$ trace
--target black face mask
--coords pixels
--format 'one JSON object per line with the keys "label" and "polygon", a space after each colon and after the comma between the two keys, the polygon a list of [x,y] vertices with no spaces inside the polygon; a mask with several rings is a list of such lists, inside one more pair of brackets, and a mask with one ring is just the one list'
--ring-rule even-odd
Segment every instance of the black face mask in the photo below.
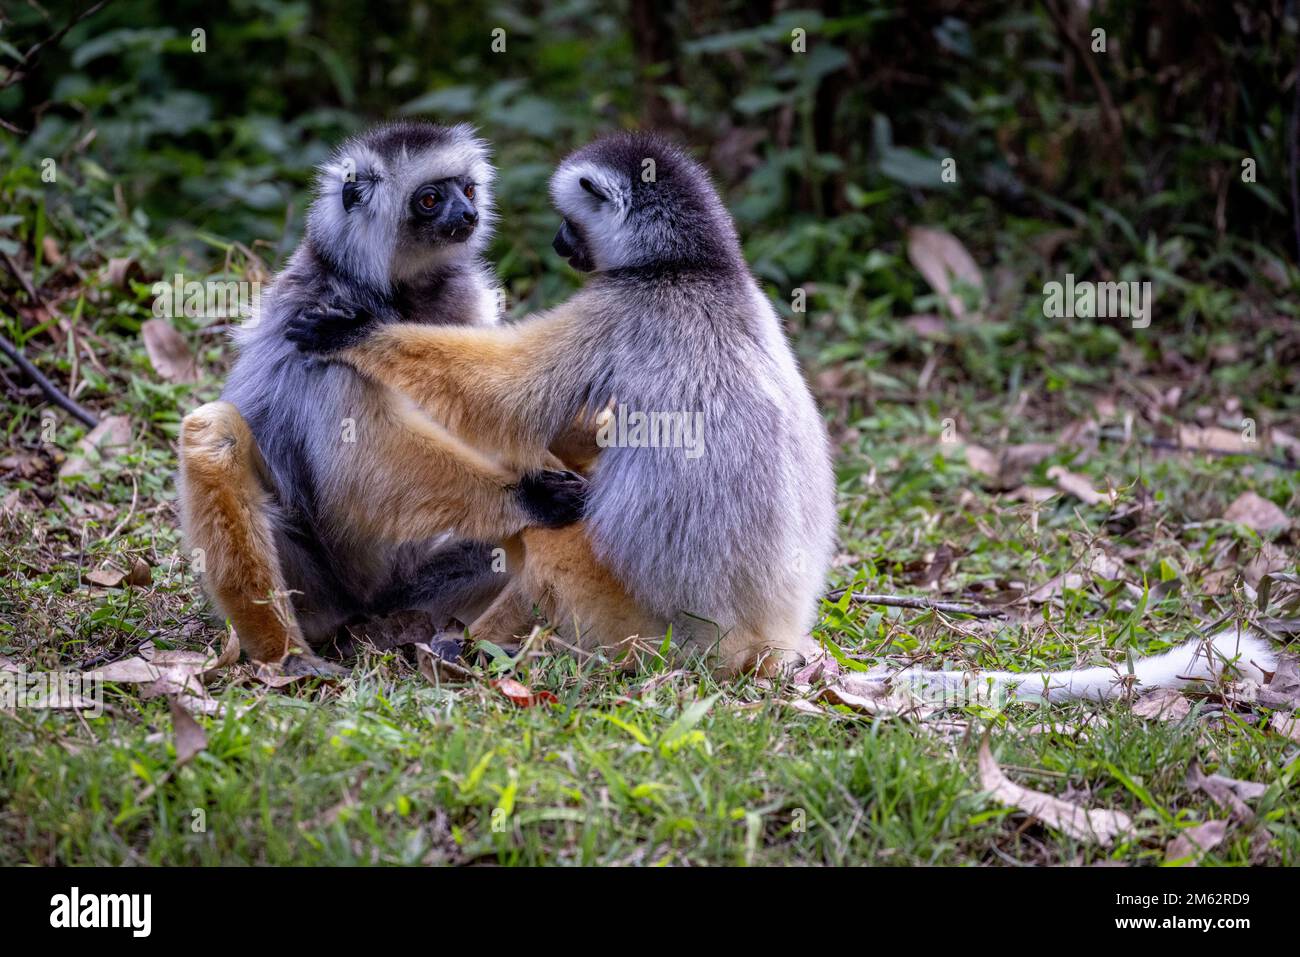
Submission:
{"label": "black face mask", "polygon": [[566,259],[573,268],[582,272],[588,272],[593,271],[594,265],[588,252],[586,244],[579,232],[566,218],[562,223],[553,241],[553,248],[557,254]]}

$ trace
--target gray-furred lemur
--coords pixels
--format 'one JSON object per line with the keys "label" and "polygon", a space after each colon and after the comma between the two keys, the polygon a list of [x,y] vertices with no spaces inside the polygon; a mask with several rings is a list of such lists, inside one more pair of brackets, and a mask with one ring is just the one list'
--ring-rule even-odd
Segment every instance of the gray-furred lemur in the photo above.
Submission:
{"label": "gray-furred lemur", "polygon": [[836,504],[827,433],[774,310],[745,264],[734,226],[704,169],[677,147],[652,134],[620,134],[597,141],[565,159],[551,180],[551,194],[564,221],[554,246],[574,267],[594,275],[566,304],[507,327],[438,327],[365,322],[365,316],[298,317],[287,333],[306,350],[329,353],[406,396],[468,443],[523,463],[535,463],[569,421],[614,402],[643,413],[686,414],[701,422],[705,454],[688,456],[681,447],[604,447],[591,474],[585,522],[568,528],[525,530],[523,570],[469,630],[476,639],[507,640],[532,603],[570,640],[616,651],[631,637],[655,641],[671,627],[674,638],[709,655],[718,673],[770,672],[808,651],[835,539]]}
{"label": "gray-furred lemur", "polygon": [[203,582],[218,610],[232,621],[250,658],[280,662],[293,646],[319,646],[357,616],[412,608],[473,617],[503,587],[507,576],[492,571],[491,547],[531,525],[562,525],[580,517],[586,482],[569,472],[542,468],[559,462],[532,456],[535,469],[471,448],[347,365],[306,356],[285,338],[286,328],[308,316],[366,315],[384,325],[491,327],[499,321],[492,274],[481,258],[493,222],[492,173],[486,147],[469,127],[405,122],[378,127],[343,144],[319,173],[304,239],[263,297],[260,317],[237,333],[239,354],[221,399],[188,414],[181,427],[179,482],[182,521],[190,549],[201,549]]}

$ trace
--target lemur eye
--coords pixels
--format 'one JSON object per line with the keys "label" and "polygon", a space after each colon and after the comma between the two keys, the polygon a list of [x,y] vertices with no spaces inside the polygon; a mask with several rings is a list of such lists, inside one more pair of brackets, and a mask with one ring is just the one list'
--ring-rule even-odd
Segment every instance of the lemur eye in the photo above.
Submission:
{"label": "lemur eye", "polygon": [[475,185],[471,183],[465,187],[464,194],[466,197],[472,200],[475,195]]}
{"label": "lemur eye", "polygon": [[437,204],[437,197],[432,193],[425,193],[419,200],[421,207],[427,210],[433,210]]}

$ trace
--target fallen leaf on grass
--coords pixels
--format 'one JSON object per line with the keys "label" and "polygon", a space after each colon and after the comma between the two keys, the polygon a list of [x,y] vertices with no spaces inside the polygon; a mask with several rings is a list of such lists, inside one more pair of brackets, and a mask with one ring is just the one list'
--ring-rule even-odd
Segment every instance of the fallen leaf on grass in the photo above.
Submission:
{"label": "fallen leaf on grass", "polygon": [[1274,503],[1249,490],[1237,498],[1224,513],[1224,519],[1246,526],[1259,533],[1266,534],[1285,531],[1290,525],[1290,521],[1286,514]]}
{"label": "fallen leaf on grass", "polygon": [[1300,744],[1300,719],[1293,715],[1287,715],[1279,712],[1273,714],[1270,719],[1270,727],[1277,732],[1286,736]]}
{"label": "fallen leaf on grass", "polygon": [[1011,492],[1008,497],[1014,500],[1030,503],[1040,503],[1050,500],[1059,494],[1058,489],[1041,486],[1022,485]]}
{"label": "fallen leaf on grass", "polygon": [[175,749],[177,753],[176,766],[181,766],[192,760],[195,755],[206,747],[207,741],[206,734],[203,729],[175,696],[168,696],[168,702],[172,717]]}
{"label": "fallen leaf on grass", "polygon": [[144,272],[133,257],[120,257],[116,258],[110,258],[106,267],[103,271],[103,278],[108,285],[120,288],[126,288],[130,279],[141,276]]}
{"label": "fallen leaf on grass", "polygon": [[1269,680],[1260,690],[1257,701],[1263,706],[1282,711],[1300,709],[1300,669],[1293,658],[1283,656]]}
{"label": "fallen leaf on grass", "polygon": [[1242,579],[1253,588],[1258,588],[1261,581],[1265,576],[1282,571],[1290,567],[1291,563],[1285,551],[1271,542],[1262,542],[1259,551],[1247,564],[1241,575]]}
{"label": "fallen leaf on grass", "polygon": [[982,299],[985,287],[983,277],[974,259],[958,239],[944,230],[913,226],[907,233],[907,257],[935,292],[944,298],[952,315],[958,319],[977,317],[979,313],[969,313],[962,297],[953,290],[958,283],[978,289]]}
{"label": "fallen leaf on grass", "polygon": [[124,571],[114,565],[109,565],[86,573],[83,577],[86,582],[100,587],[113,588],[126,586],[147,587],[152,583],[151,567],[139,557],[133,557],[129,571]]}
{"label": "fallen leaf on grass", "polygon": [[964,451],[967,464],[974,471],[985,476],[996,479],[1000,478],[1000,465],[998,457],[988,450],[979,445],[967,444]]}
{"label": "fallen leaf on grass", "polygon": [[489,684],[518,707],[531,707],[541,704],[558,704],[558,699],[552,692],[545,690],[538,692],[534,692],[517,680],[506,678],[492,680]]}
{"label": "fallen leaf on grass", "polygon": [[1252,443],[1248,443],[1241,432],[1215,426],[1205,427],[1183,425],[1179,427],[1178,441],[1183,450],[1196,451],[1206,451],[1233,454],[1246,454],[1255,450],[1256,446]]}
{"label": "fallen leaf on grass", "polygon": [[80,440],[76,449],[61,466],[58,473],[60,479],[69,479],[90,474],[95,470],[92,463],[112,458],[130,443],[132,432],[130,420],[124,416],[110,416],[101,420],[99,424]]}
{"label": "fallen leaf on grass", "polygon": [[1083,576],[1078,573],[1069,572],[1052,578],[1024,596],[1024,600],[1037,604],[1043,604],[1061,596],[1065,590],[1079,590],[1083,585]]}
{"label": "fallen leaf on grass", "polygon": [[1244,801],[1259,797],[1267,790],[1267,786],[1261,783],[1238,780],[1219,774],[1205,775],[1197,762],[1193,761],[1189,767],[1186,779],[1188,786],[1195,790],[1201,790],[1222,807],[1228,809],[1234,819],[1245,822],[1254,819],[1254,813]]}
{"label": "fallen leaf on grass", "polygon": [[1081,841],[1094,841],[1108,847],[1118,838],[1132,836],[1134,832],[1131,819],[1121,811],[1087,809],[1053,796],[1017,785],[1008,779],[991,754],[987,735],[980,746],[978,759],[981,785],[1001,802],[1017,808],[1037,818],[1047,825]]}
{"label": "fallen leaf on grass", "polygon": [[112,566],[106,566],[105,568],[93,570],[84,574],[84,580],[89,583],[100,587],[111,588],[118,587],[124,583],[128,576],[127,572]]}
{"label": "fallen leaf on grass", "polygon": [[1227,833],[1229,822],[1225,820],[1212,820],[1180,831],[1177,837],[1166,846],[1165,862],[1182,861],[1186,864],[1195,864],[1198,858],[1221,843]]}
{"label": "fallen leaf on grass", "polygon": [[199,379],[197,363],[183,337],[165,319],[150,319],[143,324],[141,332],[147,354],[154,369],[162,379],[174,383],[192,383]]}
{"label": "fallen leaf on grass", "polygon": [[1190,702],[1176,689],[1163,689],[1140,697],[1132,706],[1132,713],[1139,717],[1167,722],[1177,722],[1187,717],[1191,709]]}
{"label": "fallen leaf on grass", "polygon": [[1089,480],[1085,477],[1070,471],[1061,466],[1053,466],[1047,470],[1047,476],[1052,479],[1061,490],[1073,496],[1088,505],[1094,505],[1109,502],[1109,497],[1094,490]]}

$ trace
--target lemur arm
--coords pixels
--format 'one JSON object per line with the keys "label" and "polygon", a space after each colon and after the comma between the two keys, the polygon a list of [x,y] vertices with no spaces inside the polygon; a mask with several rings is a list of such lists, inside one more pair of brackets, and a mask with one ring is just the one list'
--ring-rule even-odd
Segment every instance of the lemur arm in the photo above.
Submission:
{"label": "lemur arm", "polygon": [[450,529],[462,536],[482,540],[503,539],[530,525],[559,526],[576,520],[581,515],[586,481],[568,472],[532,470],[521,475],[497,463],[421,415],[397,395],[385,411],[390,423],[372,435],[357,435],[354,462],[342,472],[347,477],[337,488],[349,500],[334,504],[368,534],[385,542],[421,541]]}
{"label": "lemur arm", "polygon": [[427,414],[472,446],[495,450],[514,462],[535,462],[574,415],[571,396],[581,391],[577,383],[558,381],[554,371],[562,365],[562,358],[569,350],[571,318],[559,309],[507,327],[457,327],[399,323],[344,324],[331,322],[302,323],[289,330],[289,337],[306,351],[327,353],[354,366],[365,375],[409,397]]}

